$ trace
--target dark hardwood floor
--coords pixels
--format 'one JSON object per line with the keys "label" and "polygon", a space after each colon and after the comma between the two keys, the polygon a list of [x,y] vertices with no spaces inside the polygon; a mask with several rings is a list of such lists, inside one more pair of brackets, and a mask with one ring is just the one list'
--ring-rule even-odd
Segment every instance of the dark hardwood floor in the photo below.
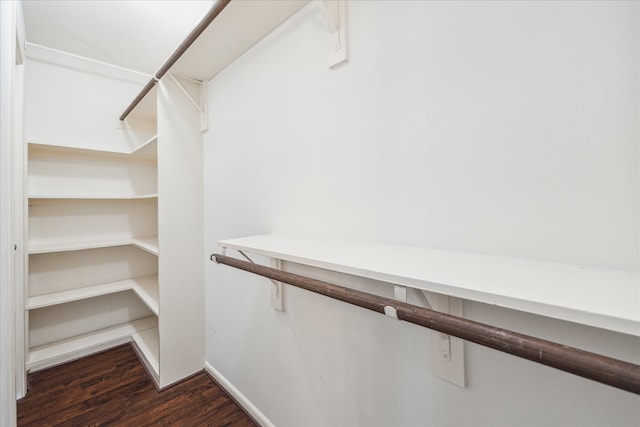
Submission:
{"label": "dark hardwood floor", "polygon": [[252,426],[256,425],[215,382],[204,373],[198,374],[178,384],[158,392],[151,382],[131,346],[127,344],[72,362],[29,375],[29,391],[26,397],[18,401],[18,426],[175,426]]}

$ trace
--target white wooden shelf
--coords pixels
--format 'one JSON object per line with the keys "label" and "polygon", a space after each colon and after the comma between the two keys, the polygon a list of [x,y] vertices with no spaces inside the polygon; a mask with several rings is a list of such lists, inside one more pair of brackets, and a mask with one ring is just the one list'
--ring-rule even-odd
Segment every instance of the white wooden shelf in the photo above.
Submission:
{"label": "white wooden shelf", "polygon": [[140,237],[133,240],[132,244],[137,247],[150,253],[154,255],[158,255],[159,253],[158,236],[151,236],[149,237]]}
{"label": "white wooden shelf", "polygon": [[234,61],[288,18],[310,1],[308,0],[245,0],[230,2],[220,14],[171,68],[170,72],[180,75],[185,75],[201,81],[208,81]]}
{"label": "white wooden shelf", "polygon": [[44,156],[46,157],[53,156],[61,157],[66,156],[112,159],[119,161],[155,161],[157,158],[157,135],[154,135],[142,144],[131,151],[113,151],[58,145],[36,142],[28,142],[29,156]]}
{"label": "white wooden shelf", "polygon": [[86,195],[70,194],[28,194],[29,204],[36,204],[45,202],[51,200],[59,201],[68,200],[138,200],[153,199],[158,197],[158,193],[151,193],[147,194],[132,195],[104,194],[105,195],[97,194]]}
{"label": "white wooden shelf", "polygon": [[36,371],[68,361],[85,356],[92,353],[124,343],[130,342],[132,335],[137,334],[152,328],[157,328],[157,320],[156,316],[150,316],[148,317],[101,330],[60,341],[54,343],[30,349],[26,364],[27,370]]}
{"label": "white wooden shelf", "polygon": [[107,283],[89,286],[48,294],[33,296],[27,299],[26,310],[32,310],[40,308],[85,299],[129,290],[133,290],[154,314],[158,315],[158,279],[157,275],[151,275]]}
{"label": "white wooden shelf", "polygon": [[32,310],[44,307],[90,298],[128,290],[133,289],[128,279],[116,282],[100,284],[86,287],[49,294],[34,296],[30,297],[27,301],[26,310]]}
{"label": "white wooden shelf", "polygon": [[147,329],[134,333],[131,338],[146,360],[147,364],[152,370],[156,377],[159,377],[159,332],[157,327]]}
{"label": "white wooden shelf", "polygon": [[158,275],[144,276],[128,280],[131,282],[131,288],[147,306],[155,315],[159,316],[159,290]]}
{"label": "white wooden shelf", "polygon": [[41,244],[30,244],[28,250],[28,254],[37,254],[80,250],[101,248],[130,245],[133,245],[154,255],[158,255],[158,239],[156,235],[151,237],[145,237],[121,239],[81,242],[57,242]]}
{"label": "white wooden shelf", "polygon": [[262,235],[221,241],[217,244],[224,248],[231,248],[269,257],[368,278],[470,300],[633,335],[640,336],[640,279],[637,271],[616,270],[532,260],[409,247],[331,240],[294,238],[275,235]]}

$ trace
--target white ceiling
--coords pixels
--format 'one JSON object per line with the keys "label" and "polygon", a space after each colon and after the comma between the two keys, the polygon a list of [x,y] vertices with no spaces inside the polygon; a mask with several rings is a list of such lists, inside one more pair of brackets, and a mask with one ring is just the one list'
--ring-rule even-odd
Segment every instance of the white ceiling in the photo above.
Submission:
{"label": "white ceiling", "polygon": [[155,73],[215,2],[215,0],[23,0],[27,41],[33,43],[150,74]]}

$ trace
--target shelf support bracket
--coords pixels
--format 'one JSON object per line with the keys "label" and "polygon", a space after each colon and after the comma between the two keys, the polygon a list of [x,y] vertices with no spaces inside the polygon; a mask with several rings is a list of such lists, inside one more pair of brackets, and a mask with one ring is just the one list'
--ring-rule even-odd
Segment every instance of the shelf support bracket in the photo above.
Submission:
{"label": "shelf support bracket", "polygon": [[[272,280],[272,284],[270,288],[271,292],[271,304],[274,309],[280,311],[285,311],[284,306],[284,288],[283,283],[278,281]],[[278,270],[282,270],[282,260],[278,259],[272,258],[271,263],[272,268],[274,268]]]}
{"label": "shelf support bracket", "polygon": [[406,303],[407,301],[407,287],[405,286],[398,285],[394,285],[394,299],[398,301]]}
{"label": "shelf support bracket", "polygon": [[[283,287],[281,282],[276,281],[272,279],[268,279],[272,282],[271,289],[271,304],[273,308],[279,311],[284,311]],[[280,270],[282,269],[282,260],[271,258],[271,267]],[[249,263],[256,264],[253,260],[241,250],[237,249],[237,250]]]}
{"label": "shelf support bracket", "polygon": [[[435,331],[431,331],[431,366],[433,374],[461,387],[466,387],[465,363],[464,350],[464,340],[445,334]],[[463,301],[462,299],[425,291],[420,291],[429,306],[434,310],[444,313],[462,317],[463,315]]]}
{"label": "shelf support bracket", "polygon": [[322,11],[326,19],[329,35],[329,57],[328,62],[329,68],[333,68],[338,65],[347,61],[346,30],[346,4],[347,0],[323,0],[319,3]]}
{"label": "shelf support bracket", "polygon": [[192,83],[199,85],[199,101],[196,101],[194,98],[172,73],[168,73],[169,76],[176,85],[200,114],[201,128],[201,132],[208,130],[208,121],[207,96],[207,82],[203,82],[198,80],[187,78]]}

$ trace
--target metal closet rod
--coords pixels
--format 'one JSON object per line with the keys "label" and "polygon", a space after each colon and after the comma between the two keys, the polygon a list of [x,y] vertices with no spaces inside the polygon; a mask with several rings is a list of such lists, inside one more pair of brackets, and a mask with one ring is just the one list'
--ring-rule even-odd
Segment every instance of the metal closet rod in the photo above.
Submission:
{"label": "metal closet rod", "polygon": [[380,313],[385,314],[385,307],[393,307],[397,313],[397,318],[421,326],[542,364],[640,395],[640,365],[634,364],[576,348],[537,338],[463,318],[439,312],[375,295],[244,261],[224,255],[212,254],[211,260],[310,291]]}
{"label": "metal closet rod", "polygon": [[126,109],[120,116],[118,120],[123,121],[133,110],[154,86],[169,70],[195,41],[224,9],[229,4],[231,0],[218,0],[216,4],[212,7],[174,52],[160,68]]}

